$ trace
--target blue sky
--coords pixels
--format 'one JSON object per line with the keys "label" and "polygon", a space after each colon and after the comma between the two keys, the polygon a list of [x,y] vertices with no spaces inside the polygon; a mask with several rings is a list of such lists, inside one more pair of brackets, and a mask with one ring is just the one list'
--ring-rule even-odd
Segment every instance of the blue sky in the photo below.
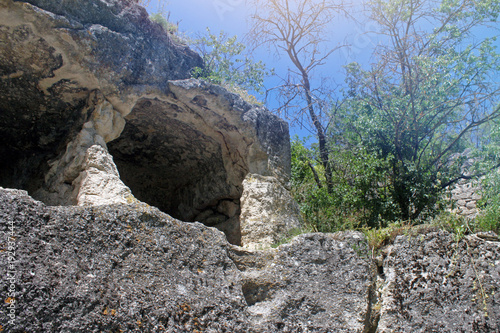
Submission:
{"label": "blue sky", "polygon": [[[221,29],[232,36],[236,35],[242,39],[249,30],[249,17],[252,11],[251,6],[246,4],[246,0],[169,0],[165,8],[170,14],[169,20],[174,23],[178,23],[181,31],[193,37],[199,32],[204,32],[206,27],[210,27],[211,31],[217,34]],[[334,67],[334,72],[341,71],[344,64],[353,61],[367,63],[373,48],[377,43],[378,36],[369,32],[374,30],[375,26],[371,23],[361,23],[357,24],[342,18],[335,21],[329,38],[333,44],[343,43],[347,39],[352,46],[348,49],[344,49],[332,55],[326,66]],[[263,49],[254,54],[257,60],[262,60],[273,67],[288,65],[288,59],[278,59],[272,54]],[[151,0],[151,6],[147,7],[150,12],[155,11],[159,0]],[[359,3],[357,10],[362,8],[361,1],[355,1]],[[327,71],[332,74],[331,68]]]}
{"label": "blue sky", "polygon": [[[249,30],[249,19],[252,9],[244,0],[169,0],[164,7],[169,14],[169,21],[179,24],[180,31],[194,38],[197,33],[203,33],[208,26],[212,33],[218,34],[221,29],[231,36],[236,35],[242,39]],[[331,33],[328,37],[333,45],[342,44],[347,40],[351,46],[340,50],[330,56],[328,62],[321,68],[321,72],[327,72],[337,84],[343,82],[343,66],[352,61],[357,61],[366,64],[370,62],[370,56],[374,47],[378,42],[378,36],[370,32],[376,27],[369,23],[356,23],[340,18],[333,23]],[[287,58],[280,58],[264,48],[254,52],[254,60],[261,60],[270,68],[274,68],[278,74],[285,75],[290,64]],[[291,136],[297,134],[301,137],[308,136],[308,132],[295,125],[291,130]],[[266,88],[270,88],[279,84],[279,79],[270,77],[266,82]],[[147,9],[151,13],[156,11],[160,0],[151,0],[151,4]],[[268,107],[272,109],[277,106],[268,100]],[[360,0],[357,10],[363,9]],[[313,77],[319,85],[319,73],[317,77]]]}
{"label": "blue sky", "polygon": [[[249,30],[249,19],[252,9],[246,0],[150,0],[151,4],[147,9],[151,13],[157,12],[158,3],[165,3],[165,8],[169,15],[170,22],[179,24],[180,31],[191,37],[196,37],[196,33],[204,33],[208,26],[212,33],[218,34],[221,29],[231,36],[237,35],[241,40]],[[327,62],[313,77],[313,84],[320,85],[321,74],[325,73],[337,84],[343,83],[344,74],[343,66],[354,61],[358,62],[365,66],[369,66],[372,61],[371,55],[376,45],[381,41],[381,37],[373,32],[377,28],[375,24],[367,20],[358,23],[342,18],[337,18],[332,24],[331,33],[327,36],[332,45],[344,44],[347,40],[350,48],[344,48],[331,55]],[[279,58],[265,49],[261,49],[254,52],[254,60],[261,60],[270,68],[274,68],[279,75],[285,75],[288,68],[291,64],[288,58]],[[291,136],[298,134],[300,138],[309,135],[307,131],[296,126],[290,128]],[[355,4],[353,9],[358,12],[357,17],[364,16],[359,14],[363,10],[362,0],[352,0]],[[268,89],[279,84],[279,79],[270,77],[265,83]],[[271,110],[277,106],[275,102],[268,100],[268,106]]]}

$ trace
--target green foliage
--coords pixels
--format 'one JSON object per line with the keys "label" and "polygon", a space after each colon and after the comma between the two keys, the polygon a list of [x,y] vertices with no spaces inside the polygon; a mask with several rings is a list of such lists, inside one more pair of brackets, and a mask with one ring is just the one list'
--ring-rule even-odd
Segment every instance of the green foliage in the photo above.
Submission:
{"label": "green foliage", "polygon": [[406,233],[410,230],[411,226],[407,224],[399,222],[393,222],[382,228],[365,228],[363,231],[366,237],[367,242],[372,252],[375,252],[381,249],[385,246],[393,243],[398,235],[402,235]]}
{"label": "green foliage", "polygon": [[341,230],[381,226],[385,224],[381,217],[389,214],[392,218],[395,207],[387,190],[384,172],[387,168],[387,164],[376,156],[367,152],[361,147],[353,147],[349,150],[340,150],[331,149],[332,158],[334,162],[332,178],[335,186],[330,193],[324,185],[324,174],[322,165],[319,161],[319,153],[316,145],[306,149],[305,143],[296,138],[292,142],[292,192],[301,209],[305,220],[313,226],[315,230],[322,232],[333,232]]}
{"label": "green foliage", "polygon": [[448,211],[441,211],[429,224],[438,228],[449,232],[453,234],[456,241],[460,240],[466,235],[476,231],[474,221],[471,220],[464,217]]}
{"label": "green foliage", "polygon": [[168,21],[168,19],[161,13],[157,13],[155,14],[150,16],[150,20],[157,23],[161,25],[166,32],[173,35],[177,33],[178,31],[178,26]]}
{"label": "green foliage", "polygon": [[479,230],[484,231],[493,231],[499,234],[500,232],[500,167],[500,122],[496,122],[493,127],[490,133],[490,140],[488,144],[484,146],[480,153],[483,158],[480,168],[488,171],[486,176],[482,179],[482,198],[480,202],[481,214],[477,217],[476,222]]}
{"label": "green foliage", "polygon": [[372,18],[380,25],[381,33],[391,36],[388,45],[381,46],[376,54],[379,61],[369,69],[364,69],[358,64],[350,64],[347,68],[345,103],[336,118],[338,133],[334,133],[346,149],[362,146],[368,155],[374,154],[389,167],[383,171],[387,177],[386,190],[390,195],[392,203],[397,205],[396,216],[382,215],[386,219],[417,220],[433,215],[439,210],[443,189],[461,177],[459,163],[450,163],[452,155],[468,146],[467,138],[471,131],[483,124],[491,121],[500,115],[498,104],[500,88],[495,75],[500,68],[500,58],[493,45],[493,39],[485,38],[480,40],[471,38],[474,28],[493,20],[498,16],[499,2],[486,0],[473,2],[449,1],[429,1],[377,0],[371,2]]}
{"label": "green foliage", "polygon": [[316,160],[314,151],[306,148],[303,143],[296,137],[291,146],[292,168],[292,176],[291,180],[292,194],[298,203],[302,213],[306,222],[313,226],[315,231],[324,232],[332,232],[339,229],[342,222],[341,220],[339,224],[339,214],[333,198],[328,193],[326,188],[318,186],[315,177],[320,177],[322,166]]}
{"label": "green foliage", "polygon": [[[500,0],[457,1],[447,0],[375,0],[370,2],[373,20],[378,24],[387,44],[379,46],[374,55],[376,61],[368,70],[355,63],[346,66],[346,87],[343,100],[331,112],[331,122],[326,126],[327,134],[322,143],[328,143],[320,152],[321,136],[318,143],[308,148],[297,139],[292,142],[292,183],[294,195],[306,220],[317,230],[327,232],[353,228],[371,228],[374,245],[384,243],[389,230],[376,231],[372,228],[389,228],[394,221],[424,222],[443,211],[445,204],[443,196],[446,187],[467,176],[462,174],[462,161],[456,156],[474,143],[480,145],[488,144],[489,136],[478,135],[480,126],[491,123],[500,116],[500,88],[498,77],[500,58],[495,49],[496,39],[474,36],[475,32],[497,19],[500,9]],[[491,185],[485,187],[485,214],[473,226],[469,221],[442,215],[444,225],[459,237],[472,230],[497,228],[499,212],[499,183],[489,179]],[[500,151],[490,148],[488,161],[494,160],[500,164]],[[324,188],[331,183],[331,188]]]}
{"label": "green foliage", "polygon": [[390,175],[388,171],[390,167],[389,160],[380,157],[375,153],[368,150],[362,144],[347,146],[336,145],[330,149],[330,157],[332,168],[332,182],[336,185],[332,193],[337,200],[336,201],[347,212],[352,216],[356,216],[358,226],[379,227],[385,226],[385,220],[394,220],[397,216],[397,208],[391,196],[388,179]]}
{"label": "green foliage", "polygon": [[261,61],[255,62],[250,56],[243,54],[246,48],[245,45],[238,41],[236,36],[230,37],[221,31],[219,35],[213,34],[207,27],[207,34],[193,41],[192,46],[202,55],[205,66],[204,68],[195,68],[192,74],[194,78],[202,79],[215,84],[238,87],[236,90],[254,91],[261,94],[263,87],[264,78],[271,73]]}
{"label": "green foliage", "polygon": [[448,211],[443,211],[429,222],[429,225],[437,227],[442,230],[448,231],[454,235],[456,241],[460,240],[466,235],[478,232],[494,231],[498,234],[500,230],[499,206],[498,195],[494,202],[487,200],[483,202],[491,202],[491,207],[485,208],[485,210],[481,212],[479,216],[474,219],[467,218]]}
{"label": "green foliage", "polygon": [[500,178],[497,173],[495,176],[490,176],[487,181],[483,182],[485,189],[483,193],[484,196],[482,200],[482,211],[480,215],[476,218],[476,222],[479,230],[484,231],[493,231],[500,235]]}

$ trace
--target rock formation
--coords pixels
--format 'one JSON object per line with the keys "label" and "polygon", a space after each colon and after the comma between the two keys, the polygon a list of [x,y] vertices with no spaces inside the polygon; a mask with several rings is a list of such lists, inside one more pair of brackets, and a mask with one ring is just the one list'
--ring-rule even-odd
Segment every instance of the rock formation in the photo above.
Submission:
{"label": "rock formation", "polygon": [[[478,206],[478,201],[482,198],[481,189],[481,179],[469,179],[465,178],[460,180],[455,184],[448,187],[448,198],[450,201],[450,211],[456,214],[469,219],[474,219],[480,212]],[[459,163],[461,175],[468,177],[472,175],[472,169],[475,163],[471,149],[466,149],[463,153],[459,153],[452,155],[450,164]]]}
{"label": "rock formation", "polygon": [[[54,1],[40,0],[21,1],[1,0],[0,5],[0,31],[2,43],[0,50],[0,141],[0,186],[24,189],[48,205],[97,205],[143,201],[183,221],[198,221],[224,231],[229,241],[234,244],[269,246],[288,230],[300,226],[298,211],[287,190],[290,171],[290,149],[287,123],[258,106],[251,105],[220,87],[188,78],[193,67],[203,65],[200,57],[186,47],[174,43],[159,25],[150,21],[145,10],[129,0]],[[285,206],[279,208],[269,192],[255,193],[255,181],[246,189],[244,180],[248,177],[281,188],[280,199]],[[251,207],[245,207],[241,199],[243,193],[252,196]],[[245,236],[241,236],[241,222],[246,226]],[[264,209],[278,209],[280,216]]]}
{"label": "rock formation", "polygon": [[497,236],[480,234],[457,239],[446,232],[423,228],[398,237],[394,244],[377,257],[360,232],[302,235],[274,250],[268,246],[300,225],[298,210],[287,189],[290,172],[290,150],[287,124],[263,108],[249,104],[220,87],[188,78],[191,68],[202,65],[200,58],[186,47],[174,44],[160,26],[150,22],[145,11],[131,0],[0,0],[0,209],[0,331],[11,332],[491,332],[500,332],[500,243]]}
{"label": "rock formation", "polygon": [[490,240],[482,235],[470,235],[459,241],[447,232],[423,228],[420,233],[409,236],[399,236],[392,247],[386,250],[387,256],[383,263],[384,283],[380,298],[380,319],[377,332],[500,332],[500,296],[498,292],[500,285],[500,244],[498,236],[494,235]]}
{"label": "rock formation", "polygon": [[357,232],[302,235],[276,249],[254,251],[228,244],[222,232],[202,224],[181,222],[144,203],[91,206],[47,206],[30,198],[24,191],[0,189],[0,230],[2,249],[0,260],[0,289],[4,304],[0,316],[0,324],[6,332],[115,332],[267,332],[500,332],[500,243],[495,235],[470,235],[460,241],[447,232],[425,228],[397,238],[381,257],[374,260],[363,235]]}
{"label": "rock formation", "polygon": [[482,189],[479,181],[475,180],[462,180],[453,186],[453,189],[450,190],[452,207],[452,211],[457,214],[464,217],[471,219],[475,218],[479,214],[478,201],[482,198],[481,191]]}

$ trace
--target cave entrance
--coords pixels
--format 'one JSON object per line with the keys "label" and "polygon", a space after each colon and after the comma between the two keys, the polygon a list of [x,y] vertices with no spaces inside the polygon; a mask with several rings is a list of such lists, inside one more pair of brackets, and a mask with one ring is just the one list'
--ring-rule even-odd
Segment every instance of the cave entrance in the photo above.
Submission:
{"label": "cave entrance", "polygon": [[208,226],[215,227],[224,232],[229,242],[238,245],[242,244],[239,219],[243,177],[248,173],[244,168],[245,162],[235,163],[234,156],[220,127],[229,128],[219,121],[214,126],[201,114],[183,105],[179,106],[175,101],[162,101],[151,99],[140,99],[126,119],[127,123],[120,137],[108,144],[109,151],[113,156],[122,180],[132,191],[136,198],[156,207],[174,217],[183,221],[191,222],[198,221]]}

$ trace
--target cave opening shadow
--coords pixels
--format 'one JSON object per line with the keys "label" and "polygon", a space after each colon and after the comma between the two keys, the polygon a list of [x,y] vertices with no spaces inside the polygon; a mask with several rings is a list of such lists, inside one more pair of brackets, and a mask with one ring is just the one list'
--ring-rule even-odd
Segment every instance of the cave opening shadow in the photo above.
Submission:
{"label": "cave opening shadow", "polygon": [[126,125],[120,137],[108,144],[108,148],[113,157],[124,183],[129,186],[136,198],[158,208],[173,217],[186,222],[198,221],[208,226],[215,227],[224,232],[229,242],[236,245],[241,245],[240,216],[240,201],[243,179],[248,172],[244,160],[234,161],[234,156],[238,156],[227,142],[224,131],[230,131],[234,126],[229,126],[213,115],[205,114],[174,101],[162,101],[154,99],[140,99],[126,119]]}

